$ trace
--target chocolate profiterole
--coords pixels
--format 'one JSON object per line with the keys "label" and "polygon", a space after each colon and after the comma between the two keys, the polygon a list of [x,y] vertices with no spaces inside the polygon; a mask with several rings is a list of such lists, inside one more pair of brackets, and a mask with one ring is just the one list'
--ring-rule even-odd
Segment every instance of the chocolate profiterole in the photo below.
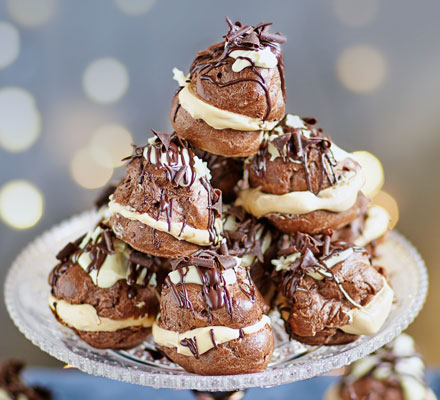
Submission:
{"label": "chocolate profiterole", "polygon": [[365,399],[372,400],[436,400],[436,397],[424,380],[424,364],[420,356],[416,353],[413,339],[408,334],[401,334],[392,342],[384,346],[375,352],[351,364],[340,383],[332,388],[326,393],[325,400],[361,400]]}
{"label": "chocolate profiterole", "polygon": [[212,176],[211,181],[212,186],[221,190],[222,194],[222,201],[226,203],[233,203],[236,198],[236,188],[239,181],[243,176],[243,168],[244,158],[233,158],[216,155],[194,147],[194,153],[200,158],[206,162]]}
{"label": "chocolate profiterole", "polygon": [[328,229],[338,229],[347,225],[357,218],[366,209],[368,201],[361,190],[365,183],[364,171],[353,156],[339,148],[326,137],[321,129],[316,127],[316,119],[302,119],[297,116],[288,114],[273,131],[266,133],[261,147],[258,153],[245,162],[245,178],[236,203],[258,218],[265,217],[280,230],[287,233],[304,232],[312,234],[324,232]]}
{"label": "chocolate profiterole", "polygon": [[227,17],[228,31],[222,42],[212,45],[207,49],[198,53],[190,68],[189,74],[185,76],[182,71],[174,68],[174,78],[180,86],[172,101],[170,116],[174,128],[178,135],[200,148],[214,154],[230,157],[245,157],[255,154],[258,150],[262,137],[261,132],[272,129],[283,116],[285,107],[284,69],[280,46],[286,39],[280,33],[269,33],[270,23],[261,23],[256,26],[243,25],[239,22],[232,23]]}
{"label": "chocolate profiterole", "polygon": [[20,374],[24,367],[24,363],[16,360],[9,360],[0,366],[0,400],[48,400],[52,399],[52,395],[47,389],[37,386],[30,387],[25,385],[25,383],[21,381]]}
{"label": "chocolate profiterole", "polygon": [[188,371],[203,375],[215,375],[238,374],[264,371],[272,355],[274,342],[269,317],[263,314],[267,308],[245,269],[239,265],[239,259],[213,250],[202,250],[193,255],[173,262],[174,269],[167,277],[162,289],[160,317],[153,326],[153,337],[160,349],[172,360]]}
{"label": "chocolate profiterole", "polygon": [[110,219],[110,224],[117,237],[139,251],[161,257],[173,258],[191,254],[203,246],[215,245],[220,241],[221,225],[221,192],[210,184],[211,176],[205,162],[196,156],[186,142],[175,135],[153,131],[155,135],[145,147],[136,147],[132,156],[128,158],[127,173],[124,179],[117,187],[109,203],[109,209],[113,215]]}
{"label": "chocolate profiterole", "polygon": [[83,340],[92,346],[98,348],[124,349],[134,347],[143,342],[149,333],[159,310],[159,296],[156,288],[159,269],[164,260],[135,251],[126,244],[115,237],[110,227],[100,222],[96,228],[74,242],[68,243],[57,255],[59,263],[52,271],[49,278],[51,289],[49,305],[58,321],[73,330]]}
{"label": "chocolate profiterole", "polygon": [[349,343],[357,339],[358,335],[374,334],[380,329],[390,312],[394,295],[386,279],[381,272],[385,273],[382,268],[376,268],[371,265],[369,256],[365,249],[344,242],[331,240],[331,236],[326,234],[311,235],[300,233],[292,235],[283,235],[279,241],[278,259],[271,260],[276,269],[276,278],[279,283],[278,307],[285,322],[286,330],[292,338],[309,345],[329,345]]}

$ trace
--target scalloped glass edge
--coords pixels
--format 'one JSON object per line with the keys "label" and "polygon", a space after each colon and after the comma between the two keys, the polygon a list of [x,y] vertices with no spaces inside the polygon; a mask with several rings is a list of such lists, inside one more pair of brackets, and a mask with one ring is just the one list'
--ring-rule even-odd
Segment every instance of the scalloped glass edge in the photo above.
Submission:
{"label": "scalloped glass edge", "polygon": [[108,357],[116,357],[109,352],[102,351],[102,359],[92,359],[76,353],[63,345],[57,347],[53,341],[48,341],[36,331],[31,329],[21,320],[13,300],[15,284],[14,276],[20,268],[22,261],[30,249],[38,246],[47,238],[74,225],[90,223],[90,226],[97,219],[95,211],[87,211],[62,222],[36,238],[19,254],[8,272],[5,282],[4,294],[6,306],[10,316],[17,327],[25,337],[42,350],[59,360],[73,366],[86,373],[135,384],[159,388],[182,389],[191,389],[209,391],[228,391],[244,389],[255,387],[270,387],[307,379],[320,375],[349,364],[376,350],[393,339],[410,325],[421,310],[426,299],[428,288],[428,277],[425,263],[418,252],[405,237],[394,231],[390,232],[389,241],[393,241],[395,245],[406,250],[417,268],[419,282],[416,295],[403,317],[394,324],[383,329],[377,334],[367,338],[365,342],[350,347],[335,354],[326,355],[313,359],[309,358],[290,366],[276,369],[269,369],[260,373],[236,375],[202,376],[181,372],[174,374],[170,371],[158,372],[148,372],[140,370],[137,365],[128,366],[114,365],[108,362]]}

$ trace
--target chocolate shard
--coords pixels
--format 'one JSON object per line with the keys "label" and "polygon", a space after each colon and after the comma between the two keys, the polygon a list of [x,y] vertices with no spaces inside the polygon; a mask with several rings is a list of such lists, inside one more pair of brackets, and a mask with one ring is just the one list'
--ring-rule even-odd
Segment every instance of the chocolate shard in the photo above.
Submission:
{"label": "chocolate shard", "polygon": [[229,269],[234,267],[237,266],[237,261],[234,257],[227,255],[217,255],[217,259],[219,264],[224,268],[222,269]]}
{"label": "chocolate shard", "polygon": [[56,259],[63,262],[66,262],[74,252],[78,250],[78,245],[74,244],[76,243],[69,242],[62,250],[60,250],[56,256]]}
{"label": "chocolate shard", "polygon": [[165,150],[168,150],[171,142],[172,136],[171,134],[164,132],[160,132],[153,129],[152,130],[152,131],[162,144],[164,146]]}
{"label": "chocolate shard", "polygon": [[133,250],[130,255],[129,260],[135,264],[140,265],[146,268],[151,268],[153,264],[153,261],[150,255],[149,255]]}
{"label": "chocolate shard", "polygon": [[290,132],[285,133],[285,134],[278,137],[273,140],[272,139],[272,143],[279,152],[280,154],[284,154],[286,145],[290,140],[292,136]]}

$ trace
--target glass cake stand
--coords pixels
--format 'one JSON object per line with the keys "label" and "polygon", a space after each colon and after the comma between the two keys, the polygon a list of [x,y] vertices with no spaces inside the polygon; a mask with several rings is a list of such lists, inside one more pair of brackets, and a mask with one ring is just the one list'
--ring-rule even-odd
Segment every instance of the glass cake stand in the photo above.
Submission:
{"label": "glass cake stand", "polygon": [[355,342],[347,345],[326,347],[306,346],[294,341],[289,341],[278,314],[274,312],[271,316],[275,339],[275,351],[271,362],[265,372],[230,376],[200,376],[189,373],[166,359],[156,359],[152,339],[129,351],[97,350],[84,343],[70,330],[59,324],[52,315],[47,303],[49,293],[48,274],[55,264],[55,254],[70,240],[74,240],[94,225],[98,218],[95,212],[90,211],[73,217],[48,231],[29,244],[16,259],[9,272],[5,284],[5,301],[10,315],[17,327],[31,342],[54,357],[87,373],[127,382],[159,388],[188,389],[199,391],[229,392],[254,387],[269,387],[307,379],[346,365],[374,351],[393,339],[412,322],[421,309],[426,298],[428,282],[426,268],[418,252],[405,238],[396,232],[391,232],[389,240],[378,248],[381,256],[375,264],[387,267],[396,297],[392,312],[383,327],[376,335],[362,337]]}

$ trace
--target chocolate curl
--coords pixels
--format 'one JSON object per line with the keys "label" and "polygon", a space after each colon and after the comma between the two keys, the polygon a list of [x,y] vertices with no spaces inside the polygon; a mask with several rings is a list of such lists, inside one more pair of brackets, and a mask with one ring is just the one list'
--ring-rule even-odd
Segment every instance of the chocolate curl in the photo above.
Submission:
{"label": "chocolate curl", "polygon": [[61,250],[60,250],[56,256],[56,259],[62,262],[66,262],[70,257],[73,253],[79,249],[77,244],[70,242]]}
{"label": "chocolate curl", "polygon": [[130,255],[129,260],[135,264],[140,265],[143,267],[147,268],[151,268],[153,264],[153,260],[152,259],[149,255],[133,250]]}
{"label": "chocolate curl", "polygon": [[152,130],[152,131],[162,144],[164,146],[165,150],[168,150],[171,142],[171,134],[164,132],[160,132],[153,129]]}
{"label": "chocolate curl", "polygon": [[237,266],[237,262],[235,258],[231,256],[227,255],[219,255],[216,257],[218,262],[223,268],[224,269],[229,269],[234,267]]}

